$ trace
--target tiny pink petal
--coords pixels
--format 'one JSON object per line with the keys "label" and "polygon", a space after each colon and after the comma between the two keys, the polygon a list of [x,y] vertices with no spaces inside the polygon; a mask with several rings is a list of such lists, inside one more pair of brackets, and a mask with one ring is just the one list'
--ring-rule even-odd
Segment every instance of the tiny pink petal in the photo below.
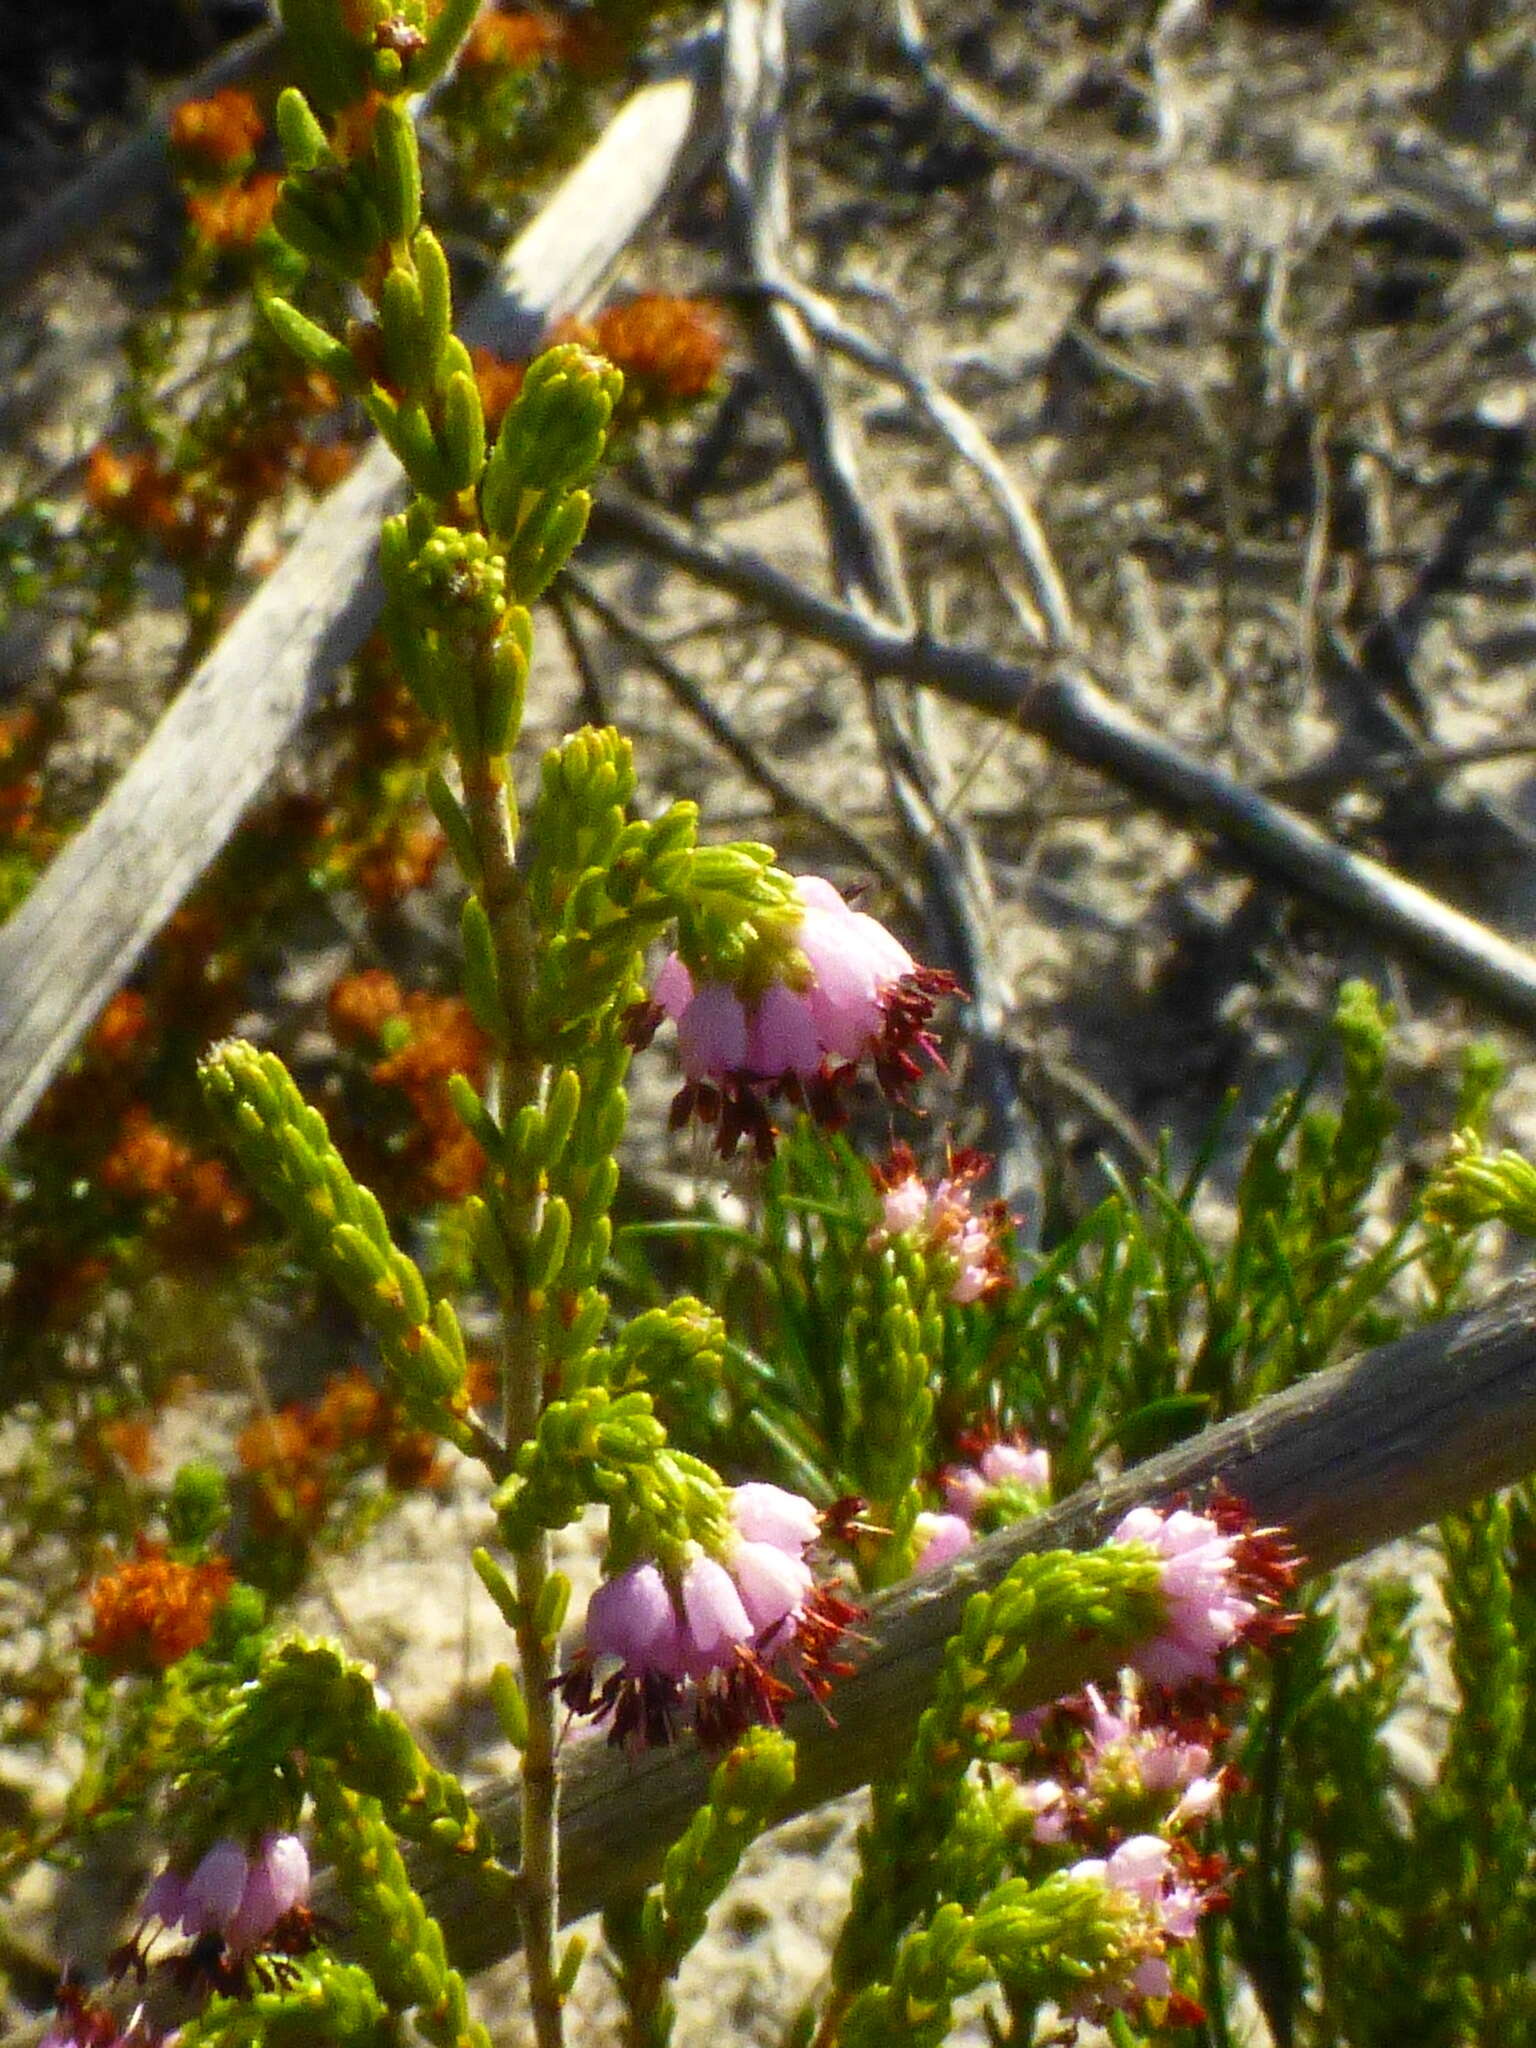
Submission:
{"label": "tiny pink petal", "polygon": [[692,1079],[717,1078],[741,1071],[746,1064],[748,1035],[746,1013],[740,998],[723,983],[707,982],[700,987],[678,1020],[678,1044],[684,1072]]}
{"label": "tiny pink petal", "polygon": [[767,1482],[748,1482],[734,1488],[731,1501],[732,1518],[739,1535],[748,1542],[772,1544],[798,1558],[820,1536],[821,1518],[814,1506],[802,1496]]}
{"label": "tiny pink petal", "polygon": [[586,1649],[594,1657],[618,1657],[632,1674],[652,1670],[675,1673],[681,1669],[680,1627],[666,1583],[656,1564],[649,1562],[636,1565],[606,1581],[595,1590],[588,1607],[585,1628]]}
{"label": "tiny pink petal", "polygon": [[968,1523],[958,1515],[923,1513],[917,1516],[913,1530],[921,1547],[913,1567],[914,1573],[924,1573],[949,1562],[969,1546],[972,1540],[972,1532]]}
{"label": "tiny pink petal", "polygon": [[232,1841],[222,1841],[215,1844],[203,1857],[187,1881],[182,1923],[189,1932],[225,1932],[239,1910],[249,1873],[249,1862],[242,1849]]}

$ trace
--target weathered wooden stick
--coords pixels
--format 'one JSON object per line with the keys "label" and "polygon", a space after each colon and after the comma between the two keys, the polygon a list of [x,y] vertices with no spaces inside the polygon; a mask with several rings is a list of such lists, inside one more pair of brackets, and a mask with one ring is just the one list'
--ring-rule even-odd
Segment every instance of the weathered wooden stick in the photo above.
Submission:
{"label": "weathered wooden stick", "polygon": [[[63,848],[20,909],[0,929],[0,1146],[12,1137],[101,1007],[230,836],[296,728],[377,619],[380,597],[374,563],[381,520],[401,498],[400,468],[388,450],[376,442],[349,478],[318,507],[291,549],[168,709],[138,756],[81,832]],[[510,355],[531,352],[549,323],[581,307],[675,182],[713,142],[711,82],[719,39],[703,34],[683,42],[662,72],[626,102],[599,141],[513,245],[496,279],[463,323],[467,339],[495,343]]]}
{"label": "weathered wooden stick", "polygon": [[271,24],[258,28],[210,60],[192,78],[161,99],[147,120],[131,135],[95,159],[87,168],[24,214],[16,224],[0,236],[0,298],[14,294],[35,275],[157,183],[170,184],[167,145],[172,113],[185,100],[207,96],[228,85],[247,83],[274,66],[281,41],[280,29]]}
{"label": "weathered wooden stick", "polygon": [[[904,1752],[969,1596],[996,1582],[1026,1552],[1099,1543],[1131,1507],[1222,1482],[1250,1505],[1261,1522],[1289,1530],[1312,1574],[1403,1536],[1536,1469],[1536,1281],[1536,1275],[1514,1282],[1481,1308],[1438,1323],[1314,1377],[1099,1488],[1086,1488],[1049,1513],[988,1538],[950,1566],[899,1587],[876,1603],[867,1623],[868,1647],[857,1672],[834,1696],[835,1725],[807,1703],[790,1717],[800,1749],[793,1810],[800,1812],[866,1783]],[[710,1765],[691,1744],[630,1758],[590,1739],[567,1751],[562,1802],[562,1909],[572,1919],[655,1880],[664,1850],[681,1833],[702,1798]],[[517,1940],[514,1920],[487,1910],[469,1883],[422,1855],[415,1875],[462,1968],[481,1968],[511,1952]],[[1021,1707],[1044,1703],[1104,1672],[1104,1659],[1087,1643],[1069,1666],[1053,1663],[1032,1671]],[[497,1786],[476,1799],[509,1861],[515,1862],[515,1788]]]}
{"label": "weathered wooden stick", "polygon": [[839,650],[867,672],[906,679],[1040,737],[1069,758],[1108,776],[1174,818],[1210,829],[1243,866],[1371,930],[1383,943],[1424,964],[1527,1030],[1536,1029],[1536,956],[1373,859],[1351,852],[1304,819],[1143,725],[1064,658],[1032,669],[975,650],[892,629],[808,590],[761,559],[713,541],[649,506],[608,492],[596,507],[591,532],[637,547],[766,612],[780,625]]}

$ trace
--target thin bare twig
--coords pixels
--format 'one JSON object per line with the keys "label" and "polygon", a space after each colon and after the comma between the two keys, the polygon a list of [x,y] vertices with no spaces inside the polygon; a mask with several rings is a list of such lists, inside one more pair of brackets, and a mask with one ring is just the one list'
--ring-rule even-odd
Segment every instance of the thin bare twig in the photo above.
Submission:
{"label": "thin bare twig", "polygon": [[706,692],[670,656],[658,641],[606,601],[581,571],[568,567],[561,580],[567,592],[602,625],[605,631],[637,657],[657,676],[669,693],[782,811],[804,818],[857,865],[878,876],[913,919],[921,916],[921,905],[913,898],[903,870],[882,850],[784,778],[732,722],[712,704]]}
{"label": "thin bare twig", "polygon": [[1092,205],[1096,216],[1104,211],[1104,197],[1089,173],[1058,151],[1015,137],[987,112],[976,96],[942,69],[932,50],[916,0],[895,0],[896,42],[904,57],[912,64],[932,102],[971,129],[1011,165],[1060,180]]}
{"label": "thin bare twig", "polygon": [[886,349],[842,315],[824,296],[782,275],[764,287],[784,298],[806,323],[813,336],[875,375],[898,386],[928,419],[959,458],[977,475],[1000,517],[1012,547],[1029,574],[1048,632],[1042,631],[1038,615],[1025,617],[1037,640],[1066,647],[1076,644],[1078,632],[1064,580],[1038,514],[971,412],[895,350]]}
{"label": "thin bare twig", "polygon": [[809,592],[757,556],[709,540],[650,508],[609,495],[597,509],[593,532],[648,550],[710,585],[731,591],[783,625],[837,649],[862,669],[920,684],[1040,738],[1080,764],[1108,775],[1174,818],[1214,831],[1241,865],[1371,930],[1383,943],[1423,964],[1528,1030],[1536,1030],[1536,957],[1376,861],[1340,846],[1311,824],[1139,723],[1082,672],[1022,667],[977,650],[936,642],[871,623],[845,606]]}
{"label": "thin bare twig", "polygon": [[[796,306],[783,254],[788,232],[788,183],[784,141],[785,46],[779,0],[727,0],[724,79],[728,234],[739,268],[763,294],[751,326],[762,367],[780,400],[821,506],[837,584],[851,610],[868,620],[911,630],[912,607],[894,538],[860,475],[856,446],[828,393],[815,342]],[[1008,997],[983,934],[992,891],[975,843],[935,785],[933,748],[925,743],[920,708],[885,691],[872,671],[866,678],[867,699],[897,814],[925,865],[941,956],[971,992],[965,1020],[973,1086],[986,1111],[986,1146],[996,1159],[1000,1190],[1008,1200],[1024,1202],[1038,1183],[1038,1155],[1023,1100],[1016,1050],[1007,1038]]]}

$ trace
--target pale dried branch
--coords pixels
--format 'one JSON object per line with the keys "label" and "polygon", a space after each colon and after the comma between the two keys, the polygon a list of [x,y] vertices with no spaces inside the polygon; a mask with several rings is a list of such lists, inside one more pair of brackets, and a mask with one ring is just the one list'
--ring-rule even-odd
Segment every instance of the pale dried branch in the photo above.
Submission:
{"label": "pale dried branch", "polygon": [[1076,643],[1078,632],[1066,586],[1040,516],[971,412],[897,351],[886,349],[848,320],[825,297],[781,276],[772,286],[800,314],[815,337],[872,374],[900,387],[966,466],[978,477],[1000,518],[1009,543],[1030,577],[1048,633],[1042,632],[1038,617],[1032,622],[1035,639],[1067,647]]}

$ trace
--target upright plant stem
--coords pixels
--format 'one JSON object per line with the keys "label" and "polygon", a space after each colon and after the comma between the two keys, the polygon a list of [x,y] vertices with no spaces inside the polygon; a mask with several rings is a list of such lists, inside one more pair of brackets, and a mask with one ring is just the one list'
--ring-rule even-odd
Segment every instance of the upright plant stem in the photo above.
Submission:
{"label": "upright plant stem", "polygon": [[[555,1756],[554,1657],[540,1615],[549,1574],[549,1542],[542,1532],[514,1553],[514,1580],[518,1597],[516,1633],[528,1731],[521,1757],[521,1881],[519,1906],[537,2048],[562,2048],[562,2011],[555,1943],[558,1920],[558,1787]],[[498,1066],[499,1113],[509,1125],[521,1109],[540,1100],[545,1070],[528,1042],[526,993],[532,980],[533,936],[526,894],[515,863],[516,819],[508,787],[505,758],[460,760],[465,808],[481,872],[474,881],[490,924],[509,1037]],[[543,1365],[538,1327],[523,1286],[502,1297],[504,1436],[509,1459],[536,1429],[543,1398]],[[506,1234],[515,1264],[533,1240],[539,1219],[538,1187],[505,1184]]]}

